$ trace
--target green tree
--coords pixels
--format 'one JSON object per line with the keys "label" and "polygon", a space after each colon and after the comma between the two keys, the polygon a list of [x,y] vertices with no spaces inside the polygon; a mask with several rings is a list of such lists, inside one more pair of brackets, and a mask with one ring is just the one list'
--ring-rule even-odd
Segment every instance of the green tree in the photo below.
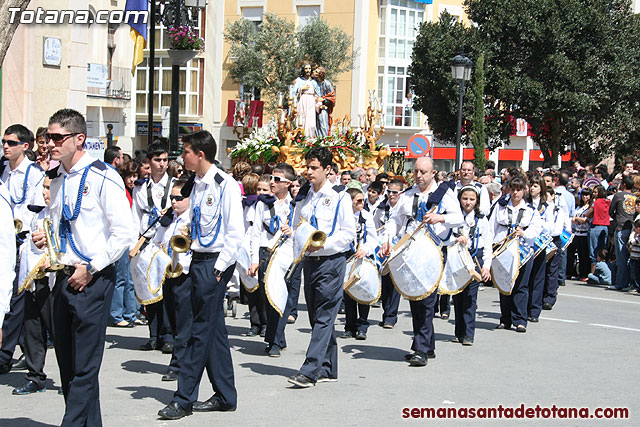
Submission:
{"label": "green tree", "polygon": [[[546,160],[553,164],[560,153],[573,147],[582,159],[621,150],[630,151],[633,143],[631,137],[633,131],[640,128],[639,100],[640,94],[640,17],[631,13],[628,0],[465,0],[465,7],[472,24],[465,32],[443,15],[438,23],[422,25],[413,57],[443,55],[443,58],[428,58],[412,67],[415,94],[423,99],[419,108],[427,114],[435,134],[441,133],[444,140],[452,140],[451,127],[455,132],[455,126],[444,122],[456,123],[451,114],[455,96],[451,91],[446,97],[448,68],[444,65],[463,43],[472,60],[477,60],[477,52],[484,52],[486,63],[486,84],[484,94],[488,143],[490,148],[501,142],[508,143],[513,117],[525,118],[529,123]],[[473,101],[465,98],[465,118],[474,110]],[[426,76],[437,84],[425,86]],[[446,113],[445,117],[437,118],[437,109]],[[424,46],[439,47],[433,51],[425,51]]]}
{"label": "green tree", "polygon": [[355,55],[352,51],[352,39],[340,28],[329,26],[327,22],[320,18],[314,18],[303,27],[297,30],[293,22],[271,13],[265,13],[263,21],[256,30],[254,23],[243,18],[226,24],[224,37],[230,44],[229,56],[233,59],[229,68],[229,73],[234,82],[259,89],[263,99],[270,101],[269,106],[273,108],[278,92],[287,93],[289,86],[298,75],[300,63],[304,60],[326,67],[328,79],[334,78],[341,73],[352,69]]}
{"label": "green tree", "polygon": [[478,58],[475,64],[475,72],[473,78],[473,85],[472,89],[474,101],[475,102],[471,126],[470,138],[474,149],[475,164],[481,170],[485,170],[486,158],[485,150],[486,146],[485,118],[484,93],[485,86],[484,69],[484,53],[481,53]]}

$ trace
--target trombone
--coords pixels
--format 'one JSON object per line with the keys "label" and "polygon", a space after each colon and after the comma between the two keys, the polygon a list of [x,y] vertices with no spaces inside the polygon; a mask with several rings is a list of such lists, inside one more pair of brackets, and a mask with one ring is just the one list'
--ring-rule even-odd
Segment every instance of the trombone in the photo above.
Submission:
{"label": "trombone", "polygon": [[183,267],[178,261],[178,255],[181,253],[185,253],[189,251],[191,243],[191,239],[184,235],[181,234],[177,234],[170,239],[169,244],[172,250],[172,257],[171,262],[166,268],[165,275],[169,278],[176,278],[180,276],[183,271]]}
{"label": "trombone", "polygon": [[60,260],[58,248],[59,246],[54,234],[51,220],[48,218],[43,219],[43,226],[45,235],[46,249],[46,253],[49,260],[49,265],[46,269],[46,271],[52,272],[61,270],[66,266],[60,262]]}

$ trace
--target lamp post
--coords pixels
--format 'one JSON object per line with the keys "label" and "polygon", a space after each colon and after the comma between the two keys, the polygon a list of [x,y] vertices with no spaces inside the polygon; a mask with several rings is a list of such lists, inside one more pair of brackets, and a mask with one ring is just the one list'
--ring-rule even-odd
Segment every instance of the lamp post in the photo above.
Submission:
{"label": "lamp post", "polygon": [[452,78],[458,82],[459,90],[459,103],[457,127],[456,148],[455,170],[459,169],[462,161],[461,138],[462,116],[463,102],[465,83],[466,81],[470,80],[473,63],[470,59],[462,54],[458,54],[450,60]]}
{"label": "lamp post", "polygon": [[[161,16],[165,28],[176,27],[183,25],[194,26],[197,19],[196,17],[197,12],[206,6],[206,0],[161,0],[162,10]],[[185,64],[174,61],[172,64],[171,75],[170,121],[169,138],[170,142],[169,149],[169,153],[171,157],[177,156],[179,133],[179,78],[180,66]],[[152,134],[153,96],[153,85],[149,89],[151,99],[149,102],[149,134]],[[151,54],[149,59],[150,67],[150,82],[153,82],[154,71],[153,66],[153,62],[155,58],[154,42],[151,41]],[[150,30],[151,34],[154,34],[155,26],[155,14],[153,14],[152,24]],[[151,9],[155,10],[155,3]],[[151,0],[152,5],[156,0]],[[149,142],[153,138],[149,136]],[[154,40],[153,36],[150,40]]]}

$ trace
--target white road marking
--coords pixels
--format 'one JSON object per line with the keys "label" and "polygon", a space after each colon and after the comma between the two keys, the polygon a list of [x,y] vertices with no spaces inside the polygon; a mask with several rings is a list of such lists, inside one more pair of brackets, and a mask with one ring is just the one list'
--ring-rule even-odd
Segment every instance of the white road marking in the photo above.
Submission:
{"label": "white road marking", "polygon": [[591,326],[597,326],[607,328],[617,329],[631,331],[640,332],[640,329],[624,327],[610,325],[602,324],[588,324]]}
{"label": "white road marking", "polygon": [[568,294],[562,293],[558,295],[564,296],[573,297],[597,300],[624,303],[640,305],[640,302],[636,301],[630,301],[615,299],[597,297],[593,297],[580,295]]}
{"label": "white road marking", "polygon": [[546,317],[546,316],[544,317],[540,317],[540,319],[547,320],[563,322],[568,323],[581,323],[578,321],[574,320],[562,319]]}

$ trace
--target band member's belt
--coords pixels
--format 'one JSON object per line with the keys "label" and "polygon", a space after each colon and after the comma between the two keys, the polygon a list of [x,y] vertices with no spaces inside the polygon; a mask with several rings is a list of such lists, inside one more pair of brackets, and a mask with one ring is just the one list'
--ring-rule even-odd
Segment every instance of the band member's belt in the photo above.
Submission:
{"label": "band member's belt", "polygon": [[336,259],[342,257],[346,257],[346,253],[335,253],[337,254],[323,256],[319,256],[307,255],[305,258],[312,261],[316,262],[326,260],[332,259]]}
{"label": "band member's belt", "polygon": [[66,265],[61,271],[62,271],[62,273],[70,277],[71,276],[72,276],[75,271],[75,266]]}
{"label": "band member's belt", "polygon": [[216,258],[219,254],[218,252],[213,253],[205,252],[194,252],[196,251],[192,252],[192,259],[195,260],[204,260]]}

